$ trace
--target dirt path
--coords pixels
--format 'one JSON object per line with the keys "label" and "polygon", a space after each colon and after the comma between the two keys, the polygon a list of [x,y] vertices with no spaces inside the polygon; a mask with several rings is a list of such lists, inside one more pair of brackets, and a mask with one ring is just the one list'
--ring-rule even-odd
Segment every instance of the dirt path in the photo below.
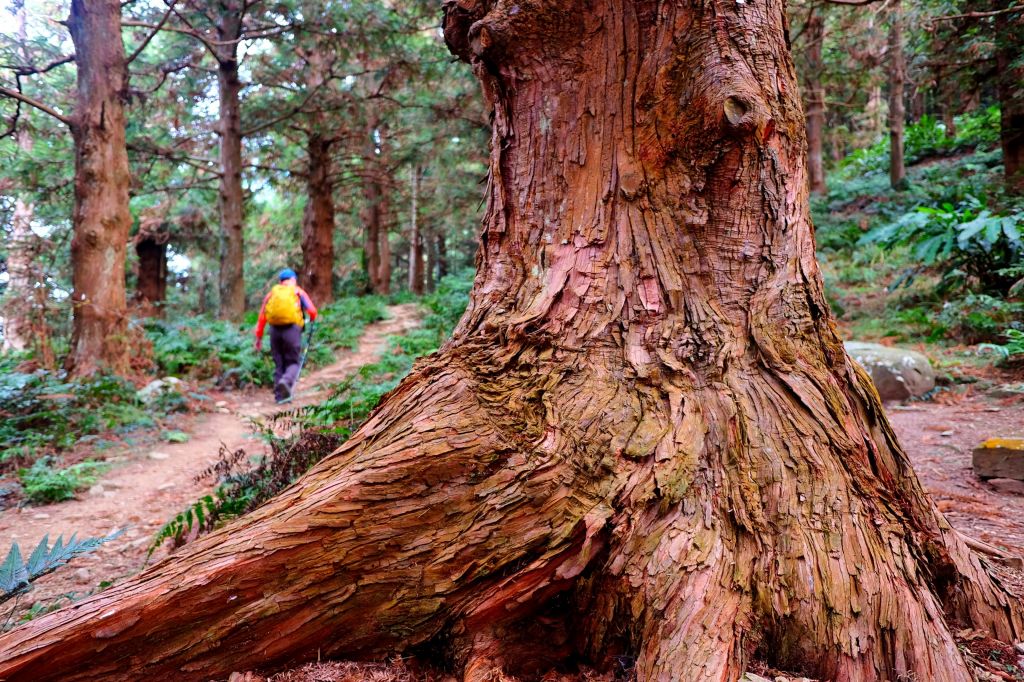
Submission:
{"label": "dirt path", "polygon": [[[263,447],[249,430],[249,418],[269,415],[279,410],[269,390],[215,394],[219,411],[197,415],[179,428],[192,436],[186,444],[157,444],[151,449],[131,451],[107,459],[115,464],[99,483],[77,499],[52,505],[8,509],[0,512],[0,551],[6,551],[12,541],[17,541],[26,555],[46,533],[52,542],[58,535],[101,536],[119,528],[128,528],[123,535],[87,557],[76,559],[71,566],[39,580],[33,590],[22,599],[22,607],[33,602],[49,603],[66,593],[84,594],[97,588],[102,581],[113,581],[139,569],[154,535],[168,520],[209,490],[209,482],[196,482],[195,477],[216,461],[221,446],[258,453]],[[419,312],[415,303],[388,307],[389,319],[367,326],[356,351],[341,351],[335,362],[300,378],[295,397],[288,409],[313,403],[328,391],[330,387],[364,365],[376,361],[387,347],[387,337],[413,329],[419,322]]]}

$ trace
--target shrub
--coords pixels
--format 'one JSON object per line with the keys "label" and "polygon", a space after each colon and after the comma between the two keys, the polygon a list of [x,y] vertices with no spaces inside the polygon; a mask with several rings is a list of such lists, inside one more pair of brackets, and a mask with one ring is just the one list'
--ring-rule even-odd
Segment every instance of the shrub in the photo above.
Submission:
{"label": "shrub", "polygon": [[31,501],[38,504],[51,503],[72,499],[77,491],[87,488],[96,482],[98,474],[108,467],[105,463],[90,461],[81,462],[62,469],[52,468],[52,459],[47,457],[36,460],[31,467],[19,469],[18,475],[26,496]]}
{"label": "shrub", "polygon": [[860,245],[875,244],[891,247],[904,246],[909,248],[915,260],[925,266],[943,266],[946,270],[943,279],[943,289],[948,290],[965,287],[993,292],[1006,293],[1013,284],[1014,280],[997,274],[1018,261],[1024,252],[1024,242],[1021,238],[1021,226],[1024,221],[1024,210],[1007,215],[996,215],[987,209],[975,197],[970,197],[958,206],[946,203],[938,207],[922,206],[895,221],[873,230],[860,239]]}
{"label": "shrub", "polygon": [[82,381],[66,381],[55,373],[44,370],[24,371],[18,360],[0,354],[0,470],[30,463],[39,457],[64,451],[86,436],[109,430],[124,432],[153,425],[152,408],[144,408],[137,396],[134,386],[123,378],[101,374]]}

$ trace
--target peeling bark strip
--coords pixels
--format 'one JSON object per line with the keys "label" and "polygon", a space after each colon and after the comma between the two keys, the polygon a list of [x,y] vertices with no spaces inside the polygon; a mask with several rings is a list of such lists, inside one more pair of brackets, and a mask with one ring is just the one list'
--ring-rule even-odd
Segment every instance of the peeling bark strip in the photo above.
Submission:
{"label": "peeling bark strip", "polygon": [[65,364],[74,376],[90,375],[102,366],[121,373],[128,365],[126,302],[124,269],[131,218],[129,212],[129,169],[126,149],[124,105],[127,95],[127,71],[121,33],[120,4],[115,0],[88,1],[73,0],[67,25],[75,47],[78,91],[75,111],[71,126],[75,150],[73,233],[71,248],[73,271],[73,325],[71,348]]}
{"label": "peeling bark strip", "polygon": [[[490,663],[518,663],[506,633],[531,631],[546,600],[557,594],[577,651],[599,660],[610,651],[636,655],[638,681],[737,680],[755,648],[774,665],[844,682],[899,679],[969,682],[971,676],[947,625],[958,622],[1008,640],[1024,635],[1024,614],[931,504],[897,442],[868,377],[846,357],[825,301],[808,214],[803,117],[784,37],[781,0],[684,4],[613,0],[495,3],[454,0],[446,4],[445,35],[454,52],[472,62],[495,109],[488,207],[471,304],[453,337],[438,354],[421,362],[342,448],[257,512],[187,548],[135,578],[0,637],[0,677],[12,680],[209,679],[243,666],[271,668],[316,656],[371,656],[442,638],[475,682]],[[543,637],[531,643],[535,652],[555,648]]]}

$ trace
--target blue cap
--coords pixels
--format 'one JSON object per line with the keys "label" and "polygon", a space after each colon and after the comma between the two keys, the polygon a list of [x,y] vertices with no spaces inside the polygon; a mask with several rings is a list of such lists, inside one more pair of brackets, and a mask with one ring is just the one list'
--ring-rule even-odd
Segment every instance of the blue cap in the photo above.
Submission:
{"label": "blue cap", "polygon": [[282,270],[279,276],[279,280],[282,281],[293,278],[297,278],[296,272],[291,269],[287,268]]}

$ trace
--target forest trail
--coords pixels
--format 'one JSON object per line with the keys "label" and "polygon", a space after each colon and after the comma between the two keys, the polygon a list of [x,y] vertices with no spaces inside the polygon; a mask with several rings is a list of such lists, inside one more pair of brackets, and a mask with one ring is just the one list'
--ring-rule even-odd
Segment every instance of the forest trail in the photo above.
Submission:
{"label": "forest trail", "polygon": [[72,566],[38,580],[20,607],[36,602],[49,603],[68,592],[80,596],[98,587],[101,581],[113,581],[135,572],[140,567],[156,532],[170,519],[212,488],[212,480],[195,481],[197,476],[216,461],[222,445],[230,451],[244,448],[253,455],[264,446],[252,433],[249,420],[307,405],[321,398],[337,383],[365,365],[376,361],[386,349],[389,336],[405,333],[419,324],[421,313],[416,303],[388,306],[388,318],[367,326],[356,351],[340,350],[334,363],[300,377],[294,401],[282,407],[274,404],[270,388],[211,394],[219,406],[215,412],[196,415],[179,428],[191,436],[187,443],[159,443],[150,448],[123,451],[120,456],[107,458],[114,464],[94,487],[72,500],[57,504],[0,510],[0,535],[6,548],[12,540],[18,542],[26,556],[46,533],[52,543],[58,534],[96,537],[126,527],[124,534],[90,555],[75,560]]}

